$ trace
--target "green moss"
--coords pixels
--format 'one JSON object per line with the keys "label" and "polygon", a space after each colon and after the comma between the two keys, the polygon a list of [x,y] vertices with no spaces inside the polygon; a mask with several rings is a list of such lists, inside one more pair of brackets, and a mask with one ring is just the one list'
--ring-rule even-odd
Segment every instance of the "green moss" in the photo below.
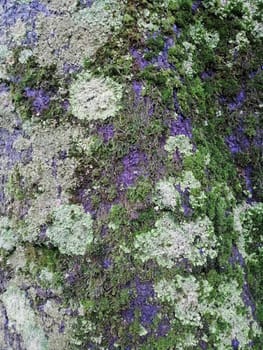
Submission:
{"label": "green moss", "polygon": [[151,195],[152,189],[152,184],[147,180],[145,180],[143,179],[138,181],[135,187],[129,188],[127,193],[127,197],[132,203],[141,202],[145,202],[150,195]]}
{"label": "green moss", "polygon": [[33,56],[28,57],[27,62],[21,62],[20,58],[21,50],[17,50],[14,54],[15,64],[8,67],[8,72],[10,76],[17,76],[22,77],[16,82],[11,82],[11,91],[12,99],[23,120],[31,120],[33,117],[35,122],[40,118],[35,118],[37,114],[30,99],[25,96],[25,88],[42,89],[48,94],[52,91],[52,95],[58,94],[56,96],[51,98],[48,108],[41,112],[41,120],[49,119],[53,119],[57,120],[62,113],[64,114],[61,103],[65,97],[60,96],[59,88],[62,88],[61,91],[65,89],[65,83],[58,79],[56,72],[56,66],[52,65],[47,67],[40,67],[36,62]]}
{"label": "green moss", "polygon": [[112,206],[109,215],[109,222],[111,222],[115,227],[119,228],[119,227],[127,224],[128,220],[127,214],[127,210],[121,204],[117,204]]}

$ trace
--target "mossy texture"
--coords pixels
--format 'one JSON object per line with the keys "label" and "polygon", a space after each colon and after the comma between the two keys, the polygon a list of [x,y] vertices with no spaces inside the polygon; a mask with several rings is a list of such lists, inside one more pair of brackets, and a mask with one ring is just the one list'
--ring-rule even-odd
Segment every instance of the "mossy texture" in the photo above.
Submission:
{"label": "mossy texture", "polygon": [[263,9],[261,0],[161,0],[10,0],[0,2],[0,320],[0,349],[7,350],[169,350],[263,350],[262,209],[262,130],[261,126],[262,102],[262,29]]}

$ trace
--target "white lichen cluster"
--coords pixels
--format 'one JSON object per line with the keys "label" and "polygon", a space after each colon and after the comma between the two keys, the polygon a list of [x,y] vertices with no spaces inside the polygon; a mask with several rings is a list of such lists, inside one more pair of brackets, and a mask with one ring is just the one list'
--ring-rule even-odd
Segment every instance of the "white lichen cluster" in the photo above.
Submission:
{"label": "white lichen cluster", "polygon": [[212,50],[216,48],[219,41],[219,34],[216,32],[211,32],[207,31],[203,24],[201,22],[197,22],[193,25],[190,25],[189,32],[189,33],[191,37],[194,41],[194,43],[199,44],[206,44],[208,48]]}
{"label": "white lichen cluster", "polygon": [[14,285],[10,285],[7,289],[0,297],[3,302],[6,309],[7,314],[9,322],[9,327],[12,327],[12,323],[21,335],[26,349],[39,350],[48,350],[48,341],[45,334],[41,328],[38,324],[36,316],[34,312],[31,308],[29,302],[26,298],[24,292]]}
{"label": "white lichen cluster", "polygon": [[[231,343],[232,339],[237,338],[240,344],[240,349],[246,349],[249,343],[253,338],[253,336],[262,334],[262,332],[254,319],[250,309],[245,309],[245,307],[241,296],[242,290],[238,285],[237,281],[233,280],[230,282],[224,282],[219,285],[216,297],[214,300],[210,300],[201,304],[202,312],[207,313],[213,316],[210,327],[210,332],[215,335],[216,340],[215,344],[219,350],[232,349]],[[223,330],[217,326],[218,320],[223,320],[227,325]]]}
{"label": "white lichen cluster", "polygon": [[[245,259],[249,260],[253,259],[253,253],[249,255],[246,250],[246,246],[248,243],[252,243],[251,231],[253,226],[253,213],[263,216],[263,203],[252,203],[251,205],[245,202],[233,208],[233,226],[234,230],[238,233],[238,239],[236,243],[240,252]],[[258,237],[258,241],[263,241],[263,235]]]}
{"label": "white lichen cluster", "polygon": [[9,251],[13,250],[17,243],[17,236],[15,233],[15,229],[10,221],[7,217],[0,217],[0,249],[5,249],[3,250]]}
{"label": "white lichen cluster", "polygon": [[[57,64],[59,72],[63,73],[63,65],[65,64],[81,66],[85,58],[92,58],[95,54],[99,47],[106,43],[110,35],[114,30],[118,30],[121,26],[122,20],[121,11],[122,3],[116,0],[98,0],[89,8],[83,9],[77,12],[72,12],[76,4],[71,2],[70,10],[62,12],[60,15],[55,14],[47,17],[43,15],[39,16],[36,24],[36,28],[38,35],[38,42],[34,50],[34,54],[41,65]],[[58,6],[62,1],[50,3],[51,9]]]}
{"label": "white lichen cluster", "polygon": [[183,42],[182,44],[184,48],[187,59],[185,59],[182,63],[182,70],[185,75],[191,78],[192,78],[195,72],[194,62],[193,57],[195,49],[195,46],[191,43],[187,42]]}
{"label": "white lichen cluster", "polygon": [[28,149],[32,146],[32,158],[30,162],[26,164],[20,163],[13,169],[9,175],[9,181],[8,188],[11,195],[18,189],[22,190],[26,198],[26,203],[25,201],[15,197],[11,207],[14,215],[19,217],[19,212],[23,206],[29,208],[24,218],[24,226],[21,227],[20,231],[23,239],[33,241],[38,237],[40,226],[46,223],[48,217],[55,205],[68,203],[70,195],[70,190],[76,186],[76,180],[74,176],[78,163],[74,158],[66,157],[65,159],[60,157],[61,153],[69,154],[73,140],[78,138],[79,142],[86,140],[84,132],[81,128],[65,124],[57,127],[53,125],[41,126],[41,124],[24,126],[27,136],[18,138],[13,147],[19,151]]}
{"label": "white lichen cluster", "polygon": [[23,49],[20,53],[19,57],[19,61],[20,63],[25,64],[28,60],[33,54],[32,50],[28,49]]}
{"label": "white lichen cluster", "polygon": [[212,12],[213,12],[218,16],[223,19],[230,15],[237,7],[241,13],[240,17],[240,21],[244,30],[251,35],[256,38],[260,39],[263,35],[263,31],[262,16],[263,16],[261,7],[263,2],[260,0],[221,0],[220,2],[216,0],[211,0],[204,2],[204,6],[208,8]]}
{"label": "white lichen cluster", "polygon": [[70,88],[70,100],[72,112],[74,116],[81,120],[87,120],[87,121],[100,119],[104,120],[115,115],[119,108],[122,95],[122,87],[111,79],[102,77],[94,77],[89,73],[87,72],[83,74],[80,74],[76,80],[72,84]]}
{"label": "white lichen cluster", "polygon": [[206,198],[205,192],[202,189],[201,183],[196,179],[191,171],[186,170],[182,172],[180,177],[176,179],[172,177],[168,179],[162,179],[156,184],[154,201],[157,205],[156,209],[168,209],[173,211],[178,210],[183,212],[182,204],[182,200],[180,192],[188,191],[189,195],[189,203],[193,209],[200,208],[204,206]]}
{"label": "white lichen cluster", "polygon": [[171,268],[184,259],[186,259],[194,265],[199,266],[206,263],[207,257],[214,258],[217,254],[217,241],[215,236],[212,222],[206,217],[195,221],[178,224],[174,221],[172,217],[168,215],[165,215],[155,223],[155,228],[148,232],[138,235],[135,239],[134,246],[137,251],[136,256],[139,259],[144,262],[150,259],[153,259],[157,261],[159,265],[169,268]]}
{"label": "white lichen cluster", "polygon": [[[1,108],[0,115],[0,127],[6,129],[10,131],[13,131],[13,127],[14,127],[16,123],[18,118],[15,112],[15,108],[12,102],[12,100],[11,95],[9,91],[4,91],[4,90],[0,92],[0,104]],[[1,72],[1,68],[0,66],[0,70]],[[0,157],[2,156],[1,154]]]}
{"label": "white lichen cluster", "polygon": [[201,317],[199,313],[199,284],[194,276],[183,277],[177,274],[175,281],[168,281],[165,279],[160,280],[154,287],[155,292],[158,298],[163,302],[167,302],[171,305],[174,306],[175,318],[179,320],[184,325],[201,326]]}
{"label": "white lichen cluster", "polygon": [[179,135],[175,136],[169,136],[164,147],[164,148],[171,156],[176,150],[179,151],[180,155],[184,156],[188,156],[192,154],[193,152],[193,146],[190,140],[187,136],[183,135]]}
{"label": "white lichen cluster", "polygon": [[187,58],[182,62],[182,70],[184,74],[191,78],[193,77],[196,72],[196,68],[194,62],[194,57],[198,49],[197,46],[201,44],[206,46],[208,51],[215,50],[220,40],[218,32],[215,31],[211,32],[207,30],[201,22],[196,22],[194,25],[190,25],[188,32],[189,37],[189,41],[184,41],[182,44],[184,53]]}
{"label": "white lichen cluster", "polygon": [[174,178],[171,178],[167,179],[163,179],[159,181],[156,185],[155,192],[156,192],[154,200],[157,205],[158,205],[158,210],[159,208],[164,209],[168,209],[173,210],[178,207],[181,201],[180,200],[180,195],[176,189],[175,186],[175,180]]}
{"label": "white lichen cluster", "polygon": [[[213,345],[218,349],[232,349],[232,339],[237,338],[240,344],[240,349],[245,349],[254,336],[262,334],[259,327],[253,317],[250,309],[246,309],[241,296],[242,290],[235,279],[231,282],[223,280],[219,287],[215,290],[207,280],[202,280],[201,284],[194,276],[184,277],[177,275],[175,280],[171,280],[163,279],[156,283],[154,287],[157,298],[164,303],[168,303],[174,307],[175,322],[179,320],[182,325],[186,326],[197,327],[204,330],[203,340],[207,341],[209,334],[213,336]],[[207,316],[211,321],[208,325],[208,332],[204,327],[203,321]],[[220,327],[220,322],[225,322],[224,328]],[[193,337],[193,342],[198,342],[198,338]]]}
{"label": "white lichen cluster", "polygon": [[[17,274],[16,278],[12,279],[9,284],[6,291],[0,295],[0,306],[7,312],[8,322],[7,327],[10,332],[14,331],[20,334],[22,338],[22,344],[23,348],[33,350],[47,350],[70,349],[72,348],[71,338],[72,334],[72,328],[76,322],[76,317],[68,315],[66,308],[64,307],[54,299],[47,299],[43,305],[43,314],[40,315],[32,306],[31,301],[36,300],[37,296],[35,288],[33,287],[28,288],[26,292],[20,289],[20,285],[25,282],[25,276]],[[6,348],[5,346],[6,342],[0,335],[0,347]],[[48,279],[50,279],[50,272],[43,271],[43,275]],[[64,332],[59,332],[58,330],[63,323]],[[70,307],[78,309],[72,300]]]}
{"label": "white lichen cluster", "polygon": [[90,214],[84,212],[83,208],[74,204],[70,205],[63,205],[59,206],[53,210],[52,215],[52,223],[48,227],[46,234],[50,241],[59,249],[62,254],[75,255],[85,255],[87,248],[93,241],[93,235],[92,228],[93,222]]}

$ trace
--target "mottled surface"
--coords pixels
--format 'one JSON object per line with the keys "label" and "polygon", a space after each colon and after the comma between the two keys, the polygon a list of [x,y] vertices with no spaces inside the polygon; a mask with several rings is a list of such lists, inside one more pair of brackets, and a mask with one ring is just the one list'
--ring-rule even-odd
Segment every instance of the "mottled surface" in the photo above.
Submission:
{"label": "mottled surface", "polygon": [[198,1],[62,0],[0,0],[0,350],[169,350],[200,350],[263,350],[263,279],[262,134],[262,22],[263,12],[261,0]]}

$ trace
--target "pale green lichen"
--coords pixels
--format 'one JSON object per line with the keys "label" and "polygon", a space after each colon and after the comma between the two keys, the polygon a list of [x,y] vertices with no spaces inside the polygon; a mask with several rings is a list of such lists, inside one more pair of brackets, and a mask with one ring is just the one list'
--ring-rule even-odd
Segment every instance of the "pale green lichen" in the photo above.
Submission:
{"label": "pale green lichen", "polygon": [[1,63],[5,62],[8,58],[8,57],[12,56],[12,52],[10,51],[6,45],[0,45],[0,61]]}
{"label": "pale green lichen", "polygon": [[158,206],[158,208],[163,208],[170,209],[174,210],[180,203],[180,196],[178,192],[175,187],[175,179],[171,178],[167,179],[164,179],[159,181],[156,185],[156,190],[155,201]]}
{"label": "pale green lichen", "polygon": [[155,223],[156,227],[149,232],[138,235],[135,240],[134,245],[138,252],[135,256],[143,262],[154,258],[160,265],[171,269],[177,262],[185,258],[195,265],[201,265],[205,264],[207,257],[214,258],[217,254],[217,241],[214,232],[212,222],[206,217],[193,222],[183,223],[179,224],[175,223],[171,216],[165,215]]}
{"label": "pale green lichen", "polygon": [[177,150],[179,151],[180,155],[184,156],[188,156],[192,154],[193,152],[193,145],[192,145],[190,140],[187,136],[183,135],[178,135],[176,136],[169,136],[164,147],[165,150],[171,155]]}
{"label": "pale green lichen", "polygon": [[[237,281],[233,280],[230,282],[224,282],[220,284],[217,290],[217,295],[215,299],[206,301],[201,304],[202,313],[208,313],[213,316],[210,327],[210,332],[215,335],[216,340],[215,343],[218,349],[222,350],[227,349],[232,349],[231,343],[232,339],[237,338],[240,344],[240,349],[246,349],[250,341],[252,341],[254,335],[261,335],[262,332],[254,319],[250,309],[246,310],[241,296],[242,292],[241,288],[238,285]],[[218,328],[217,323],[220,319],[224,320],[227,325],[223,330]]]}
{"label": "pale green lichen", "polygon": [[0,122],[1,128],[4,128],[10,131],[12,131],[14,126],[16,125],[18,118],[15,112],[15,108],[12,102],[12,99],[9,91],[4,91],[0,92],[0,103],[1,109],[0,118]]}
{"label": "pale green lichen", "polygon": [[[245,259],[249,260],[253,259],[253,253],[249,255],[246,250],[247,243],[251,243],[252,238],[250,232],[252,225],[253,227],[253,222],[251,217],[253,212],[255,212],[263,216],[263,203],[255,203],[249,204],[245,202],[233,208],[233,226],[234,230],[238,233],[238,239],[236,243],[240,252]],[[263,234],[257,239],[263,241]]]}
{"label": "pale green lichen", "polygon": [[242,28],[247,32],[254,37],[258,38],[262,38],[262,19],[261,8],[262,4],[262,0],[222,0],[219,2],[216,0],[210,0],[206,2],[205,1],[204,6],[207,7],[212,12],[213,12],[222,19],[224,19],[228,16],[232,14],[238,6],[239,12],[239,16],[242,22]]}
{"label": "pale green lichen", "polygon": [[168,281],[164,279],[158,282],[154,287],[156,293],[158,298],[163,302],[167,301],[170,304],[174,306],[175,317],[184,325],[201,326],[201,317],[199,313],[199,284],[194,276],[183,277],[177,274],[175,281]]}
{"label": "pale green lichen", "polygon": [[5,306],[9,322],[9,327],[13,324],[16,328],[18,332],[22,335],[23,340],[26,349],[35,350],[48,350],[48,341],[42,329],[38,325],[36,316],[34,312],[31,308],[29,302],[25,296],[25,292],[21,291],[17,286],[13,285],[9,285],[6,291],[0,296]]}
{"label": "pale green lichen", "polygon": [[25,49],[21,51],[19,57],[19,62],[23,64],[27,62],[28,60],[33,54],[32,50],[28,49]]}
{"label": "pale green lichen", "polygon": [[93,77],[90,73],[86,72],[86,73],[79,75],[76,81],[70,86],[70,100],[72,112],[75,116],[81,120],[95,120],[100,119],[104,120],[115,115],[119,108],[122,95],[122,87],[118,84],[109,78],[99,77]]}
{"label": "pale green lichen", "polygon": [[199,189],[201,188],[201,184],[200,183],[194,176],[192,171],[188,171],[188,170],[183,172],[181,177],[180,178],[179,182],[181,190],[192,189]]}
{"label": "pale green lichen", "polygon": [[5,250],[7,251],[11,251],[15,248],[17,241],[17,236],[14,231],[14,228],[10,221],[7,217],[1,217],[0,220],[0,248]]}
{"label": "pale green lichen", "polygon": [[[182,325],[196,327],[200,329],[204,329],[203,319],[208,316],[212,321],[205,327],[209,327],[209,333],[213,335],[213,345],[218,349],[232,349],[231,343],[233,338],[237,338],[240,344],[240,349],[245,349],[248,344],[253,338],[254,335],[260,335],[261,333],[258,325],[254,319],[251,310],[246,310],[241,296],[242,291],[235,279],[230,282],[222,280],[222,282],[219,286],[216,291],[214,289],[206,279],[199,283],[194,276],[183,277],[178,274],[174,280],[163,279],[156,283],[154,287],[157,298],[162,302],[167,302],[174,307],[174,311],[175,319],[180,321]],[[225,322],[224,328],[220,327],[221,321]],[[208,341],[207,334],[203,336],[203,340]]]}
{"label": "pale green lichen", "polygon": [[48,216],[53,209],[54,205],[67,204],[70,197],[70,190],[76,186],[75,171],[78,165],[78,161],[67,156],[64,160],[60,156],[61,153],[68,155],[75,139],[84,144],[86,143],[85,132],[86,131],[77,126],[73,127],[67,124],[56,127],[52,124],[46,126],[38,125],[25,125],[25,131],[28,137],[21,137],[16,140],[14,144],[14,148],[19,151],[29,149],[32,145],[32,158],[30,162],[25,165],[20,162],[11,172],[9,178],[9,191],[10,195],[19,190],[28,198],[25,204],[23,199],[15,197],[10,207],[14,216],[18,217],[21,206],[25,205],[29,205],[29,209],[24,217],[23,224],[20,229],[23,240],[34,241],[38,236],[40,226],[46,223]]}
{"label": "pale green lichen", "polygon": [[205,192],[203,191],[202,190],[200,181],[197,180],[194,175],[191,171],[185,170],[187,171],[183,171],[181,176],[178,182],[181,191],[183,191],[188,190],[189,194],[189,200],[190,204],[193,209],[201,208],[204,206],[206,198]]}
{"label": "pale green lichen", "polygon": [[193,175],[192,171],[187,170],[182,172],[181,176],[177,179],[171,177],[168,179],[163,179],[159,181],[156,185],[156,193],[154,199],[154,201],[157,205],[156,209],[168,209],[173,210],[177,209],[182,212],[183,212],[182,202],[180,193],[187,190],[189,193],[189,200],[190,204],[193,209],[201,208],[205,205],[206,196],[204,191],[202,191],[201,184]]}
{"label": "pale green lichen", "polygon": [[88,247],[93,241],[92,225],[93,225],[91,216],[89,213],[85,213],[82,207],[74,204],[69,205],[63,205],[59,206],[53,210],[52,217],[52,222],[49,226],[46,233],[47,236],[54,245],[57,246],[61,253],[71,255],[84,255],[86,252]]}
{"label": "pale green lichen", "polygon": [[[43,15],[38,16],[36,23],[36,29],[38,33],[38,42],[34,50],[34,54],[41,65],[57,64],[59,73],[63,73],[63,67],[65,63],[69,65],[82,65],[85,58],[93,58],[99,47],[106,43],[113,30],[117,30],[121,27],[122,21],[121,11],[122,3],[116,0],[99,0],[94,2],[91,8],[83,9],[77,12],[73,12],[75,4],[70,4],[74,7],[69,11],[65,11],[61,16],[53,15],[47,17]],[[50,5],[53,8],[59,6],[60,2],[56,4],[54,0]],[[50,35],[51,31],[57,34],[52,37]],[[58,52],[57,56],[53,52]]]}
{"label": "pale green lichen", "polygon": [[203,44],[205,43],[209,49],[214,49],[216,48],[219,41],[219,34],[216,32],[211,32],[207,31],[203,24],[200,22],[196,22],[195,24],[190,26],[189,31],[189,33],[195,44]]}
{"label": "pale green lichen", "polygon": [[[71,13],[75,11],[76,11],[79,1],[77,0],[42,0],[41,3],[45,4],[49,10],[54,11],[61,11]],[[27,1],[29,0],[25,0],[23,1]]]}

